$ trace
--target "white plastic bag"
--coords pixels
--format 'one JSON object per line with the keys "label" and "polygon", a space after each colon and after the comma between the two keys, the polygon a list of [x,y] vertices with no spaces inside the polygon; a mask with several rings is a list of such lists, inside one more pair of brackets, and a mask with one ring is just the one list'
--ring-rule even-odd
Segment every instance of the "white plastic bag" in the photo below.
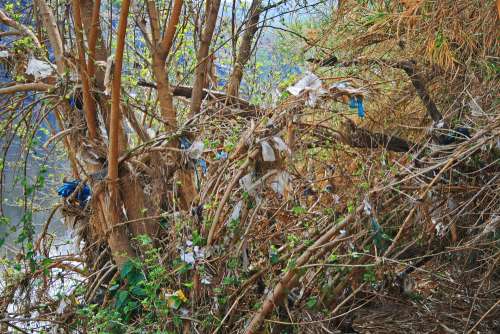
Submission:
{"label": "white plastic bag", "polygon": [[326,92],[322,87],[322,83],[320,79],[314,74],[310,72],[306,72],[305,76],[292,86],[288,87],[287,90],[289,92],[294,96],[307,95],[306,106],[314,107],[317,101],[318,97]]}
{"label": "white plastic bag", "polygon": [[285,171],[279,171],[273,178],[270,184],[272,190],[281,195],[284,195],[285,190],[288,186],[289,180],[290,182],[291,177],[289,173]]}
{"label": "white plastic bag", "polygon": [[231,223],[230,222],[239,220],[241,211],[243,205],[243,201],[240,200],[235,206],[229,218],[227,223]]}
{"label": "white plastic bag", "polygon": [[276,145],[275,146],[278,150],[279,152],[284,151],[290,154],[291,152],[289,148],[285,142],[279,137],[277,136],[275,136],[272,138]]}
{"label": "white plastic bag", "polygon": [[204,149],[204,143],[200,141],[196,141],[189,147],[188,152],[190,158],[195,160],[200,159],[203,153]]}
{"label": "white plastic bag", "polygon": [[35,58],[31,58],[28,63],[26,71],[26,74],[35,76],[35,80],[36,80],[45,78],[51,75],[54,71],[53,65],[47,62],[39,60]]}
{"label": "white plastic bag", "polygon": [[272,162],[276,160],[276,159],[273,148],[272,147],[267,141],[263,141],[259,144],[261,144],[263,160],[267,162]]}

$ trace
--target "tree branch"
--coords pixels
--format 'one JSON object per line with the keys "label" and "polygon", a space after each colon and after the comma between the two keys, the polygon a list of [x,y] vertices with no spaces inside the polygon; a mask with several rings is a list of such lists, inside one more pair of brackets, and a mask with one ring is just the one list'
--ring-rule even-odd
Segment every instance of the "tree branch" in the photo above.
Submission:
{"label": "tree branch", "polygon": [[218,13],[220,6],[220,0],[207,0],[207,7],[206,18],[204,24],[205,27],[202,33],[199,48],[197,54],[197,66],[195,70],[195,79],[193,85],[193,91],[192,95],[190,117],[191,117],[199,113],[203,96],[203,92],[205,80],[207,69],[207,63],[209,50],[217,20]]}
{"label": "tree branch", "polygon": [[76,40],[78,51],[78,62],[80,70],[80,75],[82,83],[83,107],[86,119],[89,135],[91,139],[97,138],[97,121],[95,111],[95,105],[90,90],[90,86],[86,62],[85,57],[85,53],[83,37],[83,28],[82,23],[80,1],[78,0],[72,0],[73,9],[73,13],[75,28]]}
{"label": "tree branch", "polygon": [[19,92],[34,91],[47,91],[54,87],[55,86],[43,83],[36,82],[38,83],[33,83],[17,84],[9,87],[3,88],[0,89],[0,95],[3,94],[14,94]]}
{"label": "tree branch", "polygon": [[36,48],[40,48],[42,47],[37,37],[36,36],[29,28],[22,24],[15,21],[6,15],[4,11],[0,10],[0,22],[10,27],[31,38],[35,44]]}
{"label": "tree branch", "polygon": [[57,24],[52,11],[45,0],[35,0],[36,5],[39,9],[42,21],[47,31],[48,36],[49,40],[54,52],[54,55],[57,68],[57,73],[60,75],[64,74],[65,66],[64,62],[63,49],[63,45],[62,41]]}
{"label": "tree branch", "polygon": [[357,59],[341,63],[338,66],[346,67],[354,65],[384,65],[390,67],[401,69],[408,75],[418,95],[426,108],[429,115],[435,123],[439,123],[443,118],[436,105],[430,96],[425,86],[424,80],[416,70],[416,63],[413,61],[403,60],[405,61],[391,61],[372,59]]}

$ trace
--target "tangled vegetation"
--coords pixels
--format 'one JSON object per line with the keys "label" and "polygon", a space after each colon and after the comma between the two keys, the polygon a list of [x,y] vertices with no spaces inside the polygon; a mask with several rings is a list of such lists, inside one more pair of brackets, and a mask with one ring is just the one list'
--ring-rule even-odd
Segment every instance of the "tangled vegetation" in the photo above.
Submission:
{"label": "tangled vegetation", "polygon": [[[499,2],[491,0],[353,0],[308,2],[296,1],[164,1],[37,0],[31,1],[5,1],[0,6],[0,124],[2,151],[0,162],[0,245],[2,249],[0,291],[0,332],[12,333],[498,333],[500,329],[500,215]],[[71,232],[68,243],[61,227],[53,227],[60,219]]]}

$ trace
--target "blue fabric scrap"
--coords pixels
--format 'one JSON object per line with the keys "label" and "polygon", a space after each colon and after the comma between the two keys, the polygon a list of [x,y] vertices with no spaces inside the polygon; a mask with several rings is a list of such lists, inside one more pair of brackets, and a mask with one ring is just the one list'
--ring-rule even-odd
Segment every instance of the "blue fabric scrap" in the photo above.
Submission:
{"label": "blue fabric scrap", "polygon": [[[76,189],[80,183],[80,180],[75,180],[69,181],[64,182],[62,186],[58,188],[57,192],[59,196],[66,198],[70,196]],[[84,184],[82,188],[76,196],[75,198],[79,203],[81,207],[84,207],[86,203],[87,203],[91,196],[91,190],[88,185]]]}

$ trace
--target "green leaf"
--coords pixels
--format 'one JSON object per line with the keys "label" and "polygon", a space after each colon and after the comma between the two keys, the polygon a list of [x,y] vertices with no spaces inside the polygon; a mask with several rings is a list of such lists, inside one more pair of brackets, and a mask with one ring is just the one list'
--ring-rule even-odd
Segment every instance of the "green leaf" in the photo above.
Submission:
{"label": "green leaf", "polygon": [[129,292],[125,290],[122,290],[118,292],[116,301],[115,306],[117,309],[121,309],[126,303],[128,299],[129,295]]}
{"label": "green leaf", "polygon": [[147,296],[146,290],[138,286],[134,286],[131,290],[132,295],[136,296],[137,297],[143,297]]}
{"label": "green leaf", "polygon": [[123,266],[121,272],[120,271],[120,276],[122,280],[125,279],[132,270],[133,268],[134,270],[134,264],[131,260],[127,260]]}
{"label": "green leaf", "polygon": [[294,206],[292,209],[293,214],[295,215],[299,215],[307,212],[308,211],[304,208],[300,206]]}
{"label": "green leaf", "polygon": [[313,296],[314,297],[309,297],[306,303],[307,308],[311,309],[314,308],[314,307],[317,303],[317,297]]}

